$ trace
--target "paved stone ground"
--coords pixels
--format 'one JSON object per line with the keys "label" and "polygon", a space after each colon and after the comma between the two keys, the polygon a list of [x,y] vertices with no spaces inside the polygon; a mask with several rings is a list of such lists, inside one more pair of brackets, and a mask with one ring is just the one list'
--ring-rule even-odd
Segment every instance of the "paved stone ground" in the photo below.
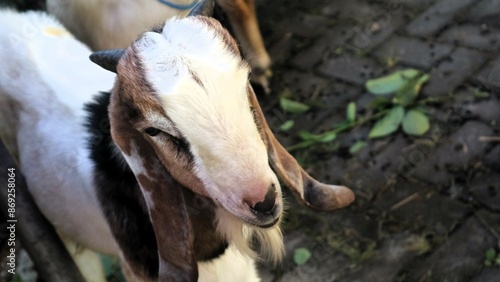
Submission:
{"label": "paved stone ground", "polygon": [[[485,251],[491,247],[500,252],[500,143],[480,140],[481,136],[500,136],[500,0],[396,0],[388,1],[294,0],[272,1],[257,0],[257,8],[265,41],[274,62],[274,76],[272,80],[272,94],[259,96],[270,123],[282,143],[288,146],[298,142],[297,133],[302,130],[318,133],[329,129],[344,118],[346,105],[352,101],[356,102],[360,116],[372,112],[370,105],[373,98],[364,88],[364,83],[369,79],[410,67],[419,68],[432,76],[422,91],[424,97],[442,97],[453,94],[453,99],[428,107],[432,117],[431,131],[423,137],[415,138],[399,133],[390,137],[373,140],[367,138],[371,125],[362,126],[342,134],[334,143],[292,152],[312,175],[324,182],[347,185],[355,191],[357,198],[354,204],[340,211],[319,213],[297,205],[290,195],[288,215],[284,225],[287,255],[282,266],[260,265],[263,281],[472,281],[477,282],[500,281],[500,267],[485,267]],[[277,104],[279,95],[313,105],[313,110],[301,115],[292,115],[282,112]],[[302,266],[296,266],[292,259],[294,250],[300,247],[309,248],[312,258]],[[367,141],[369,145],[353,155],[348,148],[357,140]],[[287,119],[294,119],[297,125],[288,132],[279,132],[279,126]],[[479,91],[490,93],[486,98],[473,95]],[[22,1],[36,4],[36,0]]]}
{"label": "paved stone ground", "polygon": [[[271,125],[284,145],[291,145],[300,141],[296,134],[301,130],[317,133],[327,130],[344,118],[346,105],[352,101],[357,102],[358,114],[371,113],[370,102],[374,99],[363,87],[368,79],[410,67],[429,72],[431,78],[422,91],[423,97],[442,97],[453,94],[449,101],[430,105],[431,131],[423,137],[415,138],[399,133],[391,137],[373,140],[367,138],[371,125],[363,126],[342,134],[335,143],[292,152],[314,177],[325,182],[347,185],[355,191],[357,199],[353,205],[343,210],[326,213],[319,213],[297,205],[291,196],[285,235],[287,256],[282,266],[275,268],[263,264],[261,268],[266,281],[500,281],[500,267],[486,267],[484,263],[486,249],[500,247],[500,142],[481,141],[480,136],[499,136],[500,126],[500,0],[404,0],[382,1],[300,0],[270,1],[257,0],[257,8],[264,37],[274,62],[271,96],[259,95]],[[279,95],[313,105],[313,111],[295,116],[282,112],[277,104]],[[303,266],[296,266],[292,259],[294,250],[304,246],[312,252],[312,258]],[[357,140],[367,141],[369,145],[355,154],[350,154],[348,148]],[[297,125],[288,132],[279,132],[279,126],[287,119],[294,119]],[[477,97],[477,91],[488,92],[488,97]]]}

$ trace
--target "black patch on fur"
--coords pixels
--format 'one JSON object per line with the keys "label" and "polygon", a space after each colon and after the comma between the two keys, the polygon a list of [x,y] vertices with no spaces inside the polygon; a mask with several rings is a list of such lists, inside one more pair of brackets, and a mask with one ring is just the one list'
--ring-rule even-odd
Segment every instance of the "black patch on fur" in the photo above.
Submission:
{"label": "black patch on fur", "polygon": [[110,100],[110,93],[102,93],[96,96],[94,103],[86,104],[85,109],[89,113],[86,127],[91,136],[88,145],[91,152],[91,158],[95,166],[95,177],[96,191],[99,202],[113,234],[128,261],[136,267],[141,267],[143,272],[147,277],[156,278],[158,274],[158,259],[156,239],[149,217],[143,196],[135,176],[118,150],[111,137],[109,125],[108,108]]}
{"label": "black patch on fur", "polygon": [[[88,146],[90,150],[90,157],[94,164],[96,192],[102,211],[121,250],[132,268],[143,273],[150,280],[157,278],[159,265],[156,239],[145,201],[135,176],[119,151],[111,137],[108,110],[111,94],[107,92],[96,95],[94,102],[84,105],[88,115],[85,127],[89,133]],[[195,223],[195,253],[199,261],[205,261],[215,259],[224,253],[228,245],[215,231],[213,207],[208,207],[208,209],[197,213],[190,214],[191,221]],[[191,198],[195,195],[189,190],[185,189],[185,196]],[[184,149],[188,149],[186,144],[179,144]]]}

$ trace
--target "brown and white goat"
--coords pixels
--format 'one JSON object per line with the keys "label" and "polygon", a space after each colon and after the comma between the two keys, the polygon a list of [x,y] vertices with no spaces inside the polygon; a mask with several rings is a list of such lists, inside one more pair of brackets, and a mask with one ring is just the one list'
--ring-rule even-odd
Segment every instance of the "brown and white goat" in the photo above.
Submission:
{"label": "brown and white goat", "polygon": [[[136,281],[258,281],[253,259],[254,253],[253,239],[259,240],[259,252],[266,258],[276,261],[283,255],[283,246],[279,224],[283,208],[282,192],[278,179],[290,189],[302,203],[319,210],[331,210],[345,206],[354,200],[354,194],[346,187],[322,184],[311,178],[278,142],[270,130],[248,81],[249,67],[241,57],[235,42],[216,20],[208,17],[214,2],[204,1],[185,19],[170,19],[164,25],[144,34],[127,49],[96,52],[90,58],[98,64],[117,73],[116,78],[86,61],[89,51],[76,41],[55,21],[43,14],[33,13],[22,15],[9,11],[1,11],[0,22],[0,58],[4,63],[0,72],[0,96],[14,106],[8,122],[14,126],[21,166],[34,199],[44,214],[64,237],[97,251],[121,257],[128,280]],[[29,37],[11,40],[12,36],[34,23],[35,28]],[[91,100],[87,92],[91,87],[94,93],[112,86],[112,93],[101,93]]]}
{"label": "brown and white goat", "polygon": [[[101,50],[127,47],[142,33],[154,25],[162,23],[167,19],[183,13],[183,11],[163,4],[158,0],[47,0],[47,8],[50,13],[55,15],[78,39],[87,44],[94,50]],[[254,0],[216,0],[217,4],[221,7],[228,17],[237,39],[241,44],[241,50],[252,68],[252,80],[262,85],[268,93],[268,80],[271,75],[271,60],[265,48],[259,28],[255,8]],[[197,0],[170,0],[174,4],[187,4]]]}

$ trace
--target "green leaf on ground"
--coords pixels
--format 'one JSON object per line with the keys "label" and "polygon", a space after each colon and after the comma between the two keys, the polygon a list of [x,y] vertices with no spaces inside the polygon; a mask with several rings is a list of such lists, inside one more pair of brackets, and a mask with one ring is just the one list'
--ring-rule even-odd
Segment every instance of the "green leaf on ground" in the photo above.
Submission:
{"label": "green leaf on ground", "polygon": [[295,121],[293,120],[288,120],[284,122],[279,128],[281,131],[285,132],[289,130],[294,127]]}
{"label": "green leaf on ground", "polygon": [[484,262],[485,266],[489,267],[494,266],[500,266],[500,253],[497,253],[494,248],[490,248],[486,251],[485,256],[485,260]]}
{"label": "green leaf on ground", "polygon": [[350,102],[347,107],[346,116],[347,121],[352,122],[354,122],[356,118],[356,104],[354,102]]}
{"label": "green leaf on ground", "polygon": [[308,141],[303,141],[293,145],[286,148],[289,151],[293,151],[295,150],[307,148],[317,143],[315,142],[317,141],[310,140],[306,140]]}
{"label": "green leaf on ground", "polygon": [[496,252],[495,252],[494,248],[490,248],[486,251],[485,256],[487,260],[494,260],[496,256]]}
{"label": "green leaf on ground", "polygon": [[377,97],[369,103],[369,106],[376,109],[385,107],[385,106],[390,104],[391,102],[391,100],[386,97],[380,96],[381,97]]}
{"label": "green leaf on ground", "polygon": [[369,134],[369,138],[375,138],[384,137],[389,135],[396,131],[400,125],[404,117],[405,109],[401,106],[396,106],[389,111],[384,117],[377,121],[372,129]]}
{"label": "green leaf on ground", "polygon": [[20,274],[19,273],[15,273],[13,277],[12,278],[11,282],[23,282],[23,281]]}
{"label": "green leaf on ground", "polygon": [[350,153],[353,154],[357,153],[358,151],[367,146],[367,143],[364,141],[359,140],[351,146],[349,150]]}
{"label": "green leaf on ground", "polygon": [[421,75],[422,73],[421,71],[414,69],[406,69],[408,70],[398,71],[393,73],[387,76],[369,80],[366,82],[365,86],[368,91],[375,95],[386,95],[394,92],[403,87],[406,82],[415,78]]}
{"label": "green leaf on ground", "polygon": [[424,134],[429,130],[430,126],[429,120],[427,116],[423,113],[417,110],[409,110],[405,116],[403,120],[402,125],[404,132],[410,135],[422,136]]}
{"label": "green leaf on ground", "polygon": [[280,97],[280,105],[283,110],[290,113],[299,114],[309,110],[309,106],[302,103],[298,102],[282,97]]}
{"label": "green leaf on ground", "polygon": [[478,89],[477,88],[474,92],[474,96],[480,98],[488,98],[490,97],[490,93],[488,92],[482,91]]}
{"label": "green leaf on ground", "polygon": [[430,77],[428,74],[424,74],[413,79],[407,81],[401,88],[397,90],[394,99],[395,103],[405,106],[409,105],[415,100],[419,93],[423,84],[428,81]]}
{"label": "green leaf on ground", "polygon": [[298,133],[300,138],[305,141],[311,141],[325,143],[330,142],[336,139],[337,135],[335,132],[330,131],[320,134],[313,134],[309,132],[305,131],[301,131]]}
{"label": "green leaf on ground", "polygon": [[311,258],[311,254],[309,250],[305,248],[298,248],[296,249],[295,249],[293,258],[296,265],[303,265]]}
{"label": "green leaf on ground", "polygon": [[336,139],[337,135],[335,132],[326,132],[324,133],[319,135],[318,138],[318,142],[320,142],[325,143],[330,142]]}

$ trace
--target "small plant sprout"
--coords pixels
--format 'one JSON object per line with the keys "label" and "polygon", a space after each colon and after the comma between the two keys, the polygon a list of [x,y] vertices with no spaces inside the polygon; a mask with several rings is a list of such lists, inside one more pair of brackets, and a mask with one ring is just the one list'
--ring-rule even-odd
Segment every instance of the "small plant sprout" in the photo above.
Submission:
{"label": "small plant sprout", "polygon": [[306,248],[297,248],[296,250],[295,248],[293,259],[296,265],[301,266],[299,265],[303,265],[311,258],[311,254],[310,251]]}
{"label": "small plant sprout", "polygon": [[[428,115],[424,107],[429,104],[441,102],[453,98],[453,95],[438,98],[432,97],[417,100],[422,87],[431,78],[428,74],[416,69],[405,69],[380,78],[368,80],[365,85],[366,89],[376,97],[371,103],[372,110],[367,114],[357,117],[357,108],[355,102],[350,102],[346,108],[345,120],[333,125],[330,130],[317,134],[301,131],[297,135],[302,141],[287,148],[289,151],[307,148],[313,145],[335,141],[339,134],[369,122],[375,122],[368,135],[370,139],[386,137],[396,132],[401,128],[405,134],[416,136],[422,136],[430,130],[430,123]],[[310,109],[308,105],[293,101],[286,98],[280,98],[280,105],[284,111],[297,114],[302,113]],[[354,154],[367,145],[365,141],[359,140],[349,148],[349,153]],[[286,121],[281,127],[282,132],[288,130],[293,126],[291,121]],[[476,95],[482,97],[486,95],[476,90]]]}
{"label": "small plant sprout", "polygon": [[408,69],[393,73],[387,76],[367,81],[365,86],[368,91],[374,95],[379,96],[386,96],[390,94],[394,94],[392,101],[392,107],[388,111],[381,119],[377,121],[369,134],[369,138],[377,138],[387,136],[397,131],[401,125],[404,132],[410,135],[421,136],[427,132],[430,128],[429,119],[425,112],[415,106],[415,101],[420,91],[423,84],[428,81],[429,75],[415,69]]}
{"label": "small plant sprout", "polygon": [[495,249],[494,248],[490,248],[486,251],[485,256],[485,260],[484,262],[485,266],[490,267],[494,266],[496,267],[500,267],[500,252],[495,251]]}
{"label": "small plant sprout", "polygon": [[286,112],[296,114],[300,114],[305,112],[311,108],[308,105],[298,102],[288,99],[284,97],[280,97],[280,107]]}

